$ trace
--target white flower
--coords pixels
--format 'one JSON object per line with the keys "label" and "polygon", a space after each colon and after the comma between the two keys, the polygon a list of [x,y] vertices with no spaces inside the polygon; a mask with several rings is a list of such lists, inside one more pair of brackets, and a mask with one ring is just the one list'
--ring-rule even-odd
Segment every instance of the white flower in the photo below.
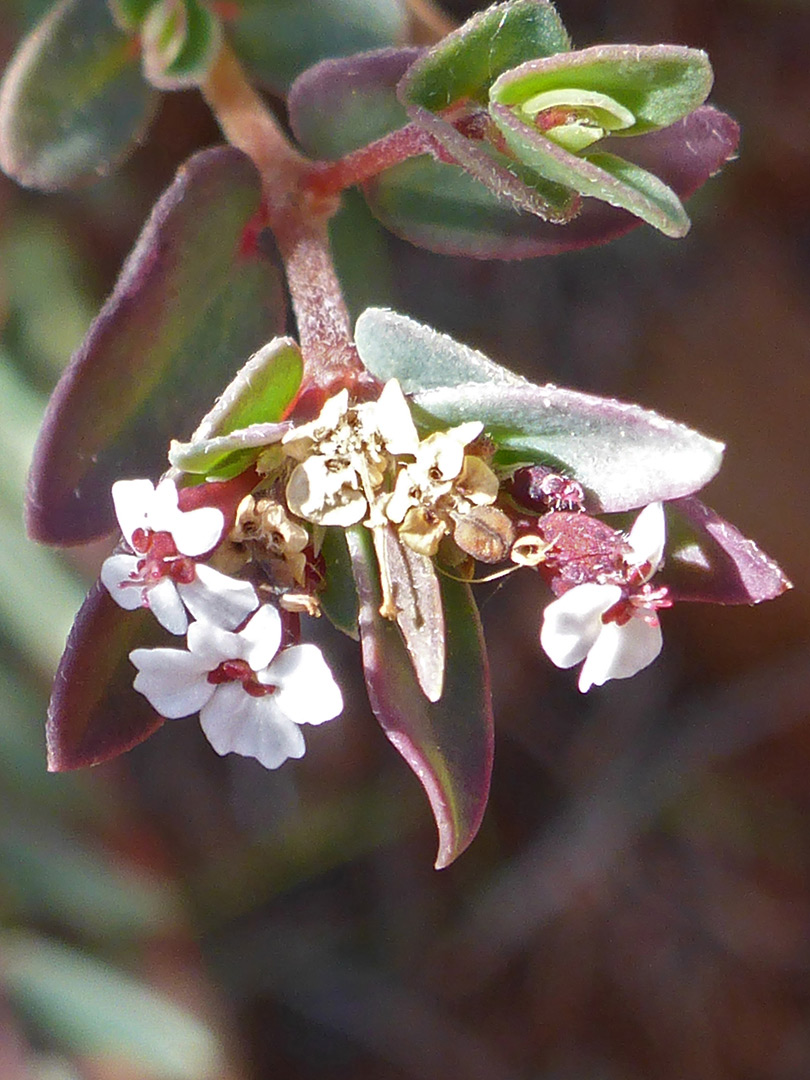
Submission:
{"label": "white flower", "polygon": [[325,403],[318,418],[287,433],[282,441],[285,452],[299,462],[291,473],[286,490],[287,504],[293,513],[313,523],[347,527],[362,520],[382,483],[391,456],[416,453],[419,441],[407,402],[396,380],[389,380],[376,401],[350,405],[348,391],[344,389]]}
{"label": "white flower", "polygon": [[656,609],[670,605],[665,589],[654,590],[647,584],[662,562],[665,538],[665,518],[662,504],[658,502],[647,506],[638,517],[627,538],[634,555],[628,560],[627,585],[589,582],[572,587],[546,608],[540,636],[541,645],[554,664],[566,669],[584,660],[578,683],[580,691],[586,692],[594,685],[602,685],[608,680],[630,677],[651,663],[658,655],[662,646],[662,637]]}
{"label": "white flower", "polygon": [[161,715],[171,720],[199,712],[202,729],[216,752],[222,755],[232,752],[258,759],[266,768],[277,768],[288,758],[302,758],[306,747],[299,725],[324,723],[342,712],[342,695],[319,649],[311,644],[296,645],[279,652],[282,630],[279,612],[270,605],[263,605],[238,634],[202,621],[192,623],[187,634],[188,651],[168,648],[136,649],[129,655],[138,672],[133,685]]}
{"label": "white flower", "polygon": [[184,512],[179,509],[177,488],[170,479],[165,479],[155,488],[148,479],[117,481],[111,489],[118,520],[125,539],[134,552],[113,555],[102,564],[100,578],[118,605],[128,610],[147,606],[163,626],[173,634],[184,634],[188,626],[187,608],[195,616],[229,628],[237,627],[259,604],[253,585],[226,576],[195,560],[218,544],[224,525],[224,514],[215,507],[203,507]]}

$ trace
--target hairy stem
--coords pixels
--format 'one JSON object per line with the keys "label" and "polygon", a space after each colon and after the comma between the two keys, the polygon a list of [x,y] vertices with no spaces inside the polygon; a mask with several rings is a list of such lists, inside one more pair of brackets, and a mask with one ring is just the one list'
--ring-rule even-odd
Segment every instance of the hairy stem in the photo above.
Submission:
{"label": "hairy stem", "polygon": [[436,151],[436,142],[426,131],[410,123],[392,132],[334,162],[319,162],[310,167],[305,183],[312,193],[323,197],[336,194],[349,187],[371,178],[385,169],[415,156],[419,156]]}
{"label": "hairy stem", "polygon": [[262,180],[267,222],[274,234],[283,259],[305,363],[305,384],[310,387],[325,388],[358,380],[363,370],[352,341],[349,317],[328,246],[328,221],[338,208],[339,201],[308,189],[304,183],[313,166],[289,141],[271,111],[250,84],[233,51],[225,45],[201,90],[228,141],[248,155],[259,170]]}

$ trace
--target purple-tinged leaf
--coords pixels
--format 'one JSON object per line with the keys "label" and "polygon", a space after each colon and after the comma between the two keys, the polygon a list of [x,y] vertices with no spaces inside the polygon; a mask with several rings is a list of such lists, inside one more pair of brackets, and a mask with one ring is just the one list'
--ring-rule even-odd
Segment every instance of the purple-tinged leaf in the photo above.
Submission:
{"label": "purple-tinged leaf", "polygon": [[407,317],[382,309],[370,308],[358,318],[356,333],[359,355],[369,370],[383,382],[395,377],[424,413],[445,425],[480,420],[498,447],[494,463],[507,467],[519,464],[544,464],[581,483],[588,492],[588,509],[607,512],[639,507],[660,499],[671,499],[695,492],[718,472],[723,446],[691,429],[638,406],[547,385],[536,386],[489,360],[486,356]]}
{"label": "purple-tinged leaf", "polygon": [[569,37],[554,7],[543,0],[509,0],[478,13],[428,51],[409,71],[400,88],[401,99],[408,105],[418,105],[433,111],[441,110],[461,99],[486,102],[490,86],[499,75],[527,61],[567,51],[570,47]]}
{"label": "purple-tinged leaf", "polygon": [[61,379],[48,406],[34,457],[27,500],[27,524],[33,538],[52,544],[82,543],[116,528],[109,488],[116,479],[142,476],[156,478],[164,471],[170,439],[187,440],[223,385],[232,379],[245,359],[278,331],[286,311],[277,268],[257,250],[252,220],[260,205],[261,187],[257,171],[247,157],[233,148],[216,148],[198,153],[183,166],[174,182],[158,202],[111,295]]}
{"label": "purple-tinged leaf", "polygon": [[477,384],[427,391],[413,396],[414,403],[445,426],[479,419],[497,446],[495,466],[516,464],[545,464],[581,483],[586,492],[586,507],[595,512],[609,512],[637,508],[658,500],[672,499],[692,493],[703,487],[720,469],[723,445],[683,425],[635,405],[546,385],[537,387],[527,382],[522,386],[496,386]]}
{"label": "purple-tinged leaf", "polygon": [[392,525],[384,525],[374,530],[374,539],[381,579],[387,583],[386,589],[396,613],[396,622],[401,632],[421,689],[430,702],[437,702],[443,693],[446,653],[445,629],[439,581],[431,559],[414,551],[402,542]]}
{"label": "purple-tinged leaf", "polygon": [[507,145],[517,159],[551,181],[564,185],[584,196],[592,197],[629,212],[657,228],[667,236],[678,237],[685,235],[689,228],[689,220],[676,194],[653,174],[621,158],[603,151],[580,155],[571,152],[545,136],[532,125],[511,109],[499,104],[492,104],[489,110]]}
{"label": "purple-tinged leaf", "polygon": [[408,122],[407,112],[396,96],[396,87],[402,76],[423,51],[417,48],[379,50],[355,56],[323,61],[302,74],[292,85],[288,100],[289,121],[294,134],[308,155],[329,160],[337,159],[401,127]]}
{"label": "purple-tinged leaf", "polygon": [[419,106],[411,106],[408,111],[411,120],[430,133],[442,146],[451,159],[500,200],[506,200],[518,210],[524,210],[549,222],[560,224],[567,222],[574,214],[578,205],[570,186],[566,187],[533,168],[534,163],[516,157],[510,158],[499,152],[486,140],[470,138],[460,132],[449,122]]}
{"label": "purple-tinged leaf", "polygon": [[46,728],[48,767],[50,771],[65,771],[106,761],[132,748],[157,730],[164,722],[144,698],[133,690],[134,669],[128,658],[131,649],[165,644],[166,635],[148,609],[126,611],[115,604],[106,589],[98,581],[90,591],[74,622],[54,681]]}
{"label": "purple-tinged leaf", "polygon": [[0,89],[0,168],[24,186],[52,191],[106,172],[135,145],[149,123],[157,105],[158,95],[142,78],[135,41],[116,26],[106,5],[100,0],[60,0],[23,41],[5,72]]}
{"label": "purple-tinged leaf", "polygon": [[666,562],[659,576],[676,601],[700,601],[724,604],[754,604],[777,597],[792,586],[778,565],[733,526],[696,498],[688,497],[666,503],[667,533]]}
{"label": "purple-tinged leaf", "polygon": [[420,690],[398,627],[378,614],[382,598],[369,530],[359,527],[347,533],[360,605],[360,627],[365,673],[371,705],[384,732],[415,773],[426,791],[439,831],[439,848],[435,866],[440,869],[450,864],[472,841],[481,823],[488,797],[493,755],[493,723],[488,668],[480,622],[469,586],[445,579],[441,586],[445,617],[447,651],[444,694],[438,702],[430,703]]}
{"label": "purple-tinged leaf", "polygon": [[[641,220],[628,212],[595,199],[586,199],[578,215],[562,227],[516,211],[459,168],[423,156],[388,170],[363,188],[374,215],[393,232],[419,246],[435,252],[479,258],[519,259],[550,255],[610,242],[639,226]],[[632,143],[633,161],[668,185],[682,201],[687,199],[734,156],[739,138],[739,126],[726,114],[705,105],[670,127],[635,138]],[[603,145],[626,152],[627,144],[608,139]]]}

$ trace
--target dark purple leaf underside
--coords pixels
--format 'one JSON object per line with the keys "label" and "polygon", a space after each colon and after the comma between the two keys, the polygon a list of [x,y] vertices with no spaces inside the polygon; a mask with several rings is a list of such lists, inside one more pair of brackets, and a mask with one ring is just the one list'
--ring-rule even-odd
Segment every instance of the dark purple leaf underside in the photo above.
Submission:
{"label": "dark purple leaf underside", "polygon": [[421,691],[398,627],[379,615],[381,594],[370,535],[361,527],[347,533],[360,605],[360,628],[365,674],[371,705],[384,732],[415,773],[426,791],[439,831],[439,848],[435,866],[440,869],[450,864],[472,841],[481,823],[488,797],[493,755],[493,724],[488,667],[480,622],[468,585],[442,579],[447,655],[443,697],[431,704]]}
{"label": "dark purple leaf underside", "polygon": [[166,455],[170,438],[188,439],[204,413],[251,353],[281,328],[285,310],[278,270],[257,248],[251,223],[260,206],[261,188],[257,171],[247,157],[233,148],[213,148],[191,157],[156,205],[112,293],[62,377],[49,404],[34,457],[27,498],[27,525],[34,539],[53,544],[81,543],[110,532],[116,526],[109,489],[116,478],[159,476],[167,467]]}
{"label": "dark purple leaf underside", "polygon": [[778,565],[733,526],[693,496],[666,503],[668,538],[666,563],[660,577],[677,601],[700,601],[724,604],[753,604],[775,598],[792,586]]}
{"label": "dark purple leaf underside", "polygon": [[46,728],[48,767],[50,771],[64,771],[100,763],[121,754],[144,740],[165,722],[132,687],[135,671],[127,656],[133,648],[166,644],[167,635],[148,610],[126,611],[116,605],[105,588],[97,582],[90,591],[76,618],[55,677]]}

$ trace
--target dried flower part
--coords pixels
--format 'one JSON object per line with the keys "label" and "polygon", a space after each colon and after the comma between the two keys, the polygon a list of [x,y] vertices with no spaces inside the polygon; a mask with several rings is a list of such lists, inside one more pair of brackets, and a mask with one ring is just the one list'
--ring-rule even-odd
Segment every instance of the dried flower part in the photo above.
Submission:
{"label": "dried flower part", "polygon": [[516,565],[533,568],[546,561],[549,552],[553,551],[554,545],[545,541],[539,536],[528,533],[517,538],[513,544],[510,553],[510,558]]}
{"label": "dried flower part", "polygon": [[316,524],[348,527],[361,521],[369,511],[371,527],[380,523],[375,501],[394,455],[416,453],[419,442],[408,405],[396,380],[390,380],[385,386],[378,400],[355,405],[350,404],[348,390],[343,390],[325,403],[317,419],[290,432],[281,440],[284,451],[297,462],[287,483],[286,498],[289,509],[296,515]]}
{"label": "dried flower part", "polygon": [[442,538],[449,532],[450,527],[447,521],[428,508],[421,506],[410,506],[405,514],[399,529],[400,538],[413,550],[418,553],[429,557],[436,555]]}
{"label": "dried flower part", "polygon": [[[389,520],[398,525],[401,539],[413,550],[421,554],[432,556],[436,554],[442,538],[450,532],[455,536],[461,522],[477,507],[483,507],[495,502],[500,484],[495,474],[479,456],[465,453],[465,448],[481,435],[483,425],[479,422],[468,422],[444,432],[433,433],[420,442],[413,463],[404,466],[397,475],[394,490],[385,503],[385,513]],[[494,552],[495,547],[473,536],[484,526],[476,526],[471,522],[466,532],[468,543],[479,549]],[[495,528],[504,529],[501,521]]]}
{"label": "dried flower part", "polygon": [[486,505],[474,507],[456,522],[453,537],[459,548],[480,562],[489,563],[498,563],[508,558],[515,538],[514,528],[508,516],[494,506]]}
{"label": "dried flower part", "polygon": [[238,506],[234,527],[231,532],[231,539],[238,543],[248,542],[260,548],[270,559],[283,560],[289,567],[295,582],[302,586],[305,580],[306,558],[303,552],[311,541],[306,528],[291,519],[283,506],[271,498],[247,495]]}

